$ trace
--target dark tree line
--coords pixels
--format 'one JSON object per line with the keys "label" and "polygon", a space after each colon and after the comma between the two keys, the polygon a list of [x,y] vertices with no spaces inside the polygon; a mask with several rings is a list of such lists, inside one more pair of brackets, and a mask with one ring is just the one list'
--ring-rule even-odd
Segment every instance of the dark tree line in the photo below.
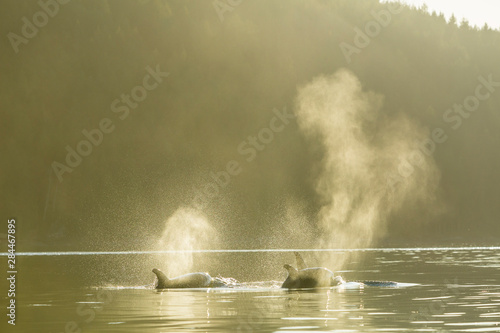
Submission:
{"label": "dark tree line", "polygon": [[[15,52],[9,33],[22,36],[23,16],[33,23],[33,15],[42,10],[38,2],[8,0],[1,3],[0,100],[2,116],[0,135],[2,198],[3,213],[17,218],[24,249],[102,249],[147,248],[163,227],[164,220],[179,206],[190,204],[198,189],[211,180],[209,172],[223,170],[229,160],[243,160],[237,151],[238,144],[268,124],[275,108],[293,110],[297,88],[320,74],[329,74],[345,66],[358,76],[365,89],[384,95],[384,111],[389,115],[403,112],[429,129],[450,126],[442,120],[444,112],[474,93],[480,75],[500,81],[500,32],[490,27],[471,27],[467,21],[445,20],[444,15],[406,6],[348,64],[339,44],[354,42],[356,27],[362,29],[374,18],[372,13],[388,8],[377,0],[269,1],[245,1],[223,13],[223,21],[211,1],[166,1],[76,0],[58,6],[58,12]],[[449,131],[449,141],[438,147],[434,155],[442,175],[441,195],[446,213],[432,219],[410,211],[396,218],[408,220],[407,224],[394,221],[387,243],[497,243],[500,213],[500,88],[455,131]],[[311,221],[320,204],[314,192],[312,174],[320,155],[307,143],[295,124],[290,125],[251,163],[243,165],[243,171],[211,202],[205,213],[224,234],[227,247],[274,246],[273,237],[282,241],[287,201],[302,202]],[[115,127],[71,173],[65,173],[61,183],[54,173],[52,162],[65,162],[68,146],[75,148],[84,137],[81,131],[96,129],[103,118],[111,119]],[[158,66],[170,75],[121,121],[110,104],[143,82],[147,66]]]}

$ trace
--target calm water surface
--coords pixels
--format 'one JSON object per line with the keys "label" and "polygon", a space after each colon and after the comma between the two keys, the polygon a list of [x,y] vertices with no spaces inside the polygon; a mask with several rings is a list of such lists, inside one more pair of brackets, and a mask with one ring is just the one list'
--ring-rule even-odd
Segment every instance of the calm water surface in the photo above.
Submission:
{"label": "calm water surface", "polygon": [[[389,280],[407,283],[397,288],[366,287],[360,290],[327,289],[296,291],[281,290],[279,286],[286,274],[282,267],[285,262],[293,263],[293,255],[289,253],[227,253],[195,255],[195,267],[202,267],[204,262],[212,262],[204,268],[214,276],[215,269],[224,276],[233,277],[244,283],[240,287],[228,289],[201,289],[158,291],[153,289],[154,276],[150,268],[161,267],[164,256],[151,254],[36,256],[19,256],[17,289],[17,326],[6,326],[5,314],[1,331],[16,332],[307,332],[318,331],[351,332],[500,332],[500,249],[466,249],[428,250],[415,250],[359,251],[342,274],[346,280],[370,279]],[[9,289],[3,284],[3,290]]]}

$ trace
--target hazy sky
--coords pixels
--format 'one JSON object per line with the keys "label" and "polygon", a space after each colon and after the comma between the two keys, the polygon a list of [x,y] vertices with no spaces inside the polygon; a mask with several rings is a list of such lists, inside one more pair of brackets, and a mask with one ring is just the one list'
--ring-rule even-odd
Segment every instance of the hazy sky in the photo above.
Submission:
{"label": "hazy sky", "polygon": [[453,12],[459,22],[464,17],[473,25],[483,26],[485,22],[493,28],[500,28],[500,0],[473,0],[475,1],[468,0],[464,1],[456,0],[402,0],[402,2],[419,6],[425,3],[429,8],[430,11],[436,10],[438,12],[443,12],[448,19]]}

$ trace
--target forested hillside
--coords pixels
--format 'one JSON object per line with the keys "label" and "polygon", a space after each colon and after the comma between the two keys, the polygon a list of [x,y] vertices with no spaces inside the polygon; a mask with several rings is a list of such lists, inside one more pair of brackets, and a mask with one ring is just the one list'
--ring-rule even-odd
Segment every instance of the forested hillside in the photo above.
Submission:
{"label": "forested hillside", "polygon": [[[424,207],[408,210],[391,217],[388,235],[378,244],[499,244],[500,223],[500,83],[500,32],[488,26],[477,28],[422,8],[401,7],[389,13],[388,5],[375,0],[345,0],[165,1],[77,0],[57,5],[57,12],[27,38],[22,32],[30,32],[23,17],[33,24],[33,15],[44,10],[38,2],[9,0],[1,3],[0,99],[1,115],[0,132],[2,213],[18,219],[19,250],[124,249],[145,249],[163,229],[165,219],[179,207],[191,205],[204,184],[213,180],[211,174],[226,169],[228,161],[240,161],[243,170],[207,202],[204,212],[216,228],[224,230],[224,247],[287,247],[295,244],[284,244],[291,202],[310,226],[321,203],[314,190],[314,176],[321,156],[292,121],[258,152],[250,164],[238,150],[239,145],[268,125],[277,110],[295,112],[297,89],[319,75],[329,75],[344,67],[356,75],[364,89],[383,96],[382,112],[388,117],[404,114],[429,131],[441,127],[449,138],[436,146],[432,155],[440,172],[438,213],[427,214]],[[98,128],[104,132],[102,139],[74,168],[67,165],[67,147],[76,150],[86,131]],[[382,11],[392,14],[362,48],[355,44]],[[122,96],[145,84],[145,75],[150,75],[146,98],[127,104]],[[480,103],[471,111],[458,111],[454,106],[469,103],[482,83]],[[54,168],[54,162],[67,166],[71,171]],[[346,43],[358,51],[346,54]]]}

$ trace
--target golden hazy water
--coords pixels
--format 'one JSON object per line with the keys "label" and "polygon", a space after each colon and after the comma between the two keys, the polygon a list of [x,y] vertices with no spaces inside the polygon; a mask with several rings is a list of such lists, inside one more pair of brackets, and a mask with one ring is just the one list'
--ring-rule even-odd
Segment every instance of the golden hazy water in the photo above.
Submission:
{"label": "golden hazy water", "polygon": [[[278,262],[294,258],[292,253],[276,253],[212,254],[225,264],[218,269],[204,265],[205,261],[198,262],[197,267],[207,268],[213,276],[218,272],[225,276],[235,276],[243,285],[230,289],[171,290],[160,292],[153,289],[153,275],[149,270],[151,264],[160,265],[162,256],[147,254],[64,256],[22,256],[20,260],[23,270],[19,274],[18,287],[20,292],[17,298],[18,312],[16,332],[64,332],[66,327],[93,332],[115,331],[126,332],[170,332],[187,331],[226,332],[239,330],[253,332],[349,330],[356,332],[429,329],[444,332],[457,332],[471,328],[488,330],[494,328],[498,321],[500,310],[497,300],[500,294],[499,267],[496,263],[500,256],[499,249],[418,249],[369,251],[362,262],[350,262],[341,274],[346,280],[394,280],[402,283],[399,288],[385,288],[367,287],[362,290],[325,289],[313,291],[285,291],[278,287],[284,278],[279,265],[267,273],[254,272],[263,255],[270,262]],[[230,265],[242,261],[253,266]],[[311,259],[306,252],[305,259]]]}

